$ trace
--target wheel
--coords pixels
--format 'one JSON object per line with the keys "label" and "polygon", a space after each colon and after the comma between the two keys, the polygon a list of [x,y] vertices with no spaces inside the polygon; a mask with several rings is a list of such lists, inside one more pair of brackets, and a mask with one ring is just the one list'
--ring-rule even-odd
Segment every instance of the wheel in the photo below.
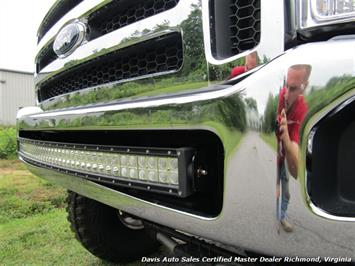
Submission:
{"label": "wheel", "polygon": [[158,242],[152,239],[149,235],[148,231],[144,229],[143,223],[139,220],[126,215],[111,207],[68,190],[67,204],[68,220],[71,224],[71,228],[79,242],[90,252],[101,259],[116,263],[124,263],[133,261],[150,254],[157,250],[159,246]]}

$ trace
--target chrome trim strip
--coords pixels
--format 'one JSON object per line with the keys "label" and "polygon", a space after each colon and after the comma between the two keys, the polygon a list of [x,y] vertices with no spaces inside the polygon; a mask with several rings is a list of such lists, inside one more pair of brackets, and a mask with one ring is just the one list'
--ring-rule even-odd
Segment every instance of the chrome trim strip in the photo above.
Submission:
{"label": "chrome trim strip", "polygon": [[173,95],[169,97],[156,99],[152,98],[144,99],[140,101],[131,102],[123,103],[117,103],[109,105],[100,106],[86,107],[80,109],[55,111],[38,114],[31,116],[32,119],[49,117],[56,116],[63,116],[80,115],[94,113],[98,113],[112,111],[128,110],[132,109],[141,108],[148,108],[157,106],[161,106],[175,104],[185,104],[198,101],[204,101],[227,97],[243,90],[243,86],[236,85],[222,90],[203,92],[198,93],[191,95],[192,94],[182,95],[177,97]]}
{"label": "chrome trim strip", "polygon": [[[51,105],[64,99],[68,97],[74,93],[87,93],[96,89],[101,88],[108,88],[121,84],[128,82],[137,81],[150,78],[154,78],[165,75],[176,73],[179,70],[171,70],[173,71],[168,71],[151,74],[147,75],[143,75],[138,77],[126,79],[124,79],[117,81],[91,87],[86,88],[81,90],[68,93],[62,94],[58,96],[50,98],[41,102],[40,104],[45,108],[49,107],[49,105]],[[36,88],[36,91],[38,91],[38,88]],[[38,102],[38,96],[36,99],[37,99]]]}
{"label": "chrome trim strip", "polygon": [[42,21],[37,30],[37,38],[39,34],[39,31],[42,27],[44,22],[48,17],[49,15],[59,3],[62,0],[56,0],[47,12],[43,19],[42,20]]}
{"label": "chrome trim strip", "polygon": [[31,115],[38,113],[43,113],[43,110],[39,107],[24,107],[26,108],[22,108],[17,111],[16,119],[21,119],[23,117]]}
{"label": "chrome trim strip", "polygon": [[87,16],[95,11],[101,7],[112,1],[113,0],[85,0],[71,10],[65,15],[53,26],[51,28],[43,37],[37,46],[36,55],[38,55],[42,49],[50,43],[54,38],[63,26],[65,26],[67,23],[76,19],[84,20]]}
{"label": "chrome trim strip", "polygon": [[349,217],[347,217],[335,216],[328,213],[318,207],[311,202],[310,201],[309,205],[312,211],[319,216],[330,220],[340,221],[347,222],[355,222],[355,218]]}
{"label": "chrome trim strip", "polygon": [[[46,21],[47,20],[49,16],[53,14],[54,9],[56,9],[62,0],[55,0],[55,1],[49,9],[46,14],[42,20],[42,21],[37,30],[37,31],[36,35],[38,39],[39,37],[40,29],[43,29],[44,24],[43,26],[44,21]],[[48,31],[48,30],[51,28],[47,29],[47,33]],[[42,37],[44,36],[42,33]],[[38,45],[38,40],[37,43]]]}

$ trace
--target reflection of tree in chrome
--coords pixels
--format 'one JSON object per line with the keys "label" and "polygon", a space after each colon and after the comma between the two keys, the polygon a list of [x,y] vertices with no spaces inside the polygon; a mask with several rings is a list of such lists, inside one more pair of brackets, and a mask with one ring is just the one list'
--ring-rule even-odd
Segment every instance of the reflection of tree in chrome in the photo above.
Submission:
{"label": "reflection of tree in chrome", "polygon": [[130,82],[119,84],[109,87],[99,87],[89,91],[77,92],[66,96],[60,100],[51,104],[45,110],[77,106],[81,106],[93,103],[104,102],[111,102],[122,98],[133,97],[153,96],[162,93],[171,93],[201,88],[207,86],[207,82],[201,81],[194,82],[187,79],[169,78],[156,78],[155,80],[149,79],[134,82]]}
{"label": "reflection of tree in chrome", "polygon": [[349,75],[343,75],[345,76],[334,77],[330,79],[324,87],[317,87],[313,86],[310,90],[306,97],[306,100],[309,106],[308,116],[312,116],[316,112],[323,108],[337,98],[348,91],[355,87],[355,78]]}
{"label": "reflection of tree in chrome", "polygon": [[276,117],[277,113],[278,99],[279,98],[278,95],[274,95],[270,93],[268,97],[268,98],[266,106],[264,113],[263,118],[262,128],[263,132],[269,134],[274,132],[275,128]]}
{"label": "reflection of tree in chrome", "polygon": [[224,99],[218,103],[217,108],[218,112],[217,112],[220,116],[220,120],[222,120],[226,126],[227,126],[232,129],[237,129],[243,132],[246,130],[247,123],[246,118],[246,106],[244,102],[243,101],[241,94],[238,93],[231,97]]}
{"label": "reflection of tree in chrome", "polygon": [[255,109],[253,110],[258,111],[257,104],[256,100],[254,98],[248,97],[249,98],[245,98],[245,100],[246,104],[249,109]]}
{"label": "reflection of tree in chrome", "polygon": [[259,114],[256,100],[254,98],[248,97],[249,98],[245,98],[244,100],[246,104],[246,111],[247,125],[248,129],[254,130],[256,131],[260,131],[261,127],[261,119]]}
{"label": "reflection of tree in chrome", "polygon": [[204,54],[203,36],[202,25],[202,20],[201,1],[199,1],[198,4],[192,4],[191,7],[192,11],[186,20],[181,23],[181,27],[185,46],[184,55],[184,68],[179,75],[182,76],[189,76],[196,77],[198,76],[203,77],[207,72],[207,66]]}
{"label": "reflection of tree in chrome", "polygon": [[231,130],[236,130],[241,132],[245,131],[247,126],[246,115],[246,106],[241,94],[236,94],[231,97],[218,100],[209,100],[204,102],[192,103],[181,106],[171,105],[146,108],[139,108],[131,110],[115,111],[110,111],[98,114],[88,114],[83,117],[74,117],[71,119],[61,117],[50,121],[46,120],[21,122],[20,127],[37,126],[45,128],[54,126],[60,128],[88,127],[93,128],[97,126],[101,126],[120,128],[128,127],[133,128],[137,127],[142,128],[148,128],[185,125],[190,124],[198,125],[207,122],[213,122]]}

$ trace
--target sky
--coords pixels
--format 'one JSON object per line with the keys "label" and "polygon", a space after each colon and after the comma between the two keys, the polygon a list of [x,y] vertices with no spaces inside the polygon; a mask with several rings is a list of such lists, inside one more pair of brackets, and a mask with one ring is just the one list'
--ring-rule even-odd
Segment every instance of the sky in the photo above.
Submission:
{"label": "sky", "polygon": [[36,35],[39,25],[49,9],[56,0],[36,0],[32,1],[26,0],[1,0],[0,5],[0,68],[24,71],[29,72],[34,72],[34,60],[36,49]]}

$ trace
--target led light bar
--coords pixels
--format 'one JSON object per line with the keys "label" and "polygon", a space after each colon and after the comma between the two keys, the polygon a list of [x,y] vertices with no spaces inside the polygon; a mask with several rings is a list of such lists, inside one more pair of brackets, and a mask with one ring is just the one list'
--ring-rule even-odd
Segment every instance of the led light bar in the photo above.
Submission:
{"label": "led light bar", "polygon": [[194,150],[190,148],[169,149],[157,148],[115,147],[75,144],[66,144],[50,142],[37,141],[19,138],[19,153],[22,159],[29,163],[74,175],[79,176],[92,180],[116,185],[157,192],[175,195],[181,197],[186,197],[193,193],[194,189],[193,174],[193,168]]}

